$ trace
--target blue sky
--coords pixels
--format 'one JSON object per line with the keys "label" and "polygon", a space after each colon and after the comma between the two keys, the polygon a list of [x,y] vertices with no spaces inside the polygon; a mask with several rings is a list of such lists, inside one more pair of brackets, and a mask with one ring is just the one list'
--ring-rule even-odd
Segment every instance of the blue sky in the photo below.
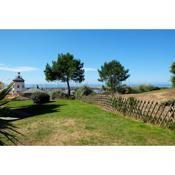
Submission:
{"label": "blue sky", "polygon": [[106,61],[110,61],[113,59],[120,61],[124,66],[130,70],[131,77],[127,81],[127,83],[150,83],[154,84],[161,83],[169,83],[171,74],[169,72],[169,68],[172,62],[175,61],[175,30],[0,30],[0,81],[10,82],[15,76],[17,71],[21,71],[24,78],[28,84],[35,84],[46,83],[43,71],[45,67],[46,63],[51,63],[51,61],[57,58],[58,53],[63,53],[70,52],[77,58],[82,60],[86,69],[85,84],[97,83],[98,76],[97,69]]}

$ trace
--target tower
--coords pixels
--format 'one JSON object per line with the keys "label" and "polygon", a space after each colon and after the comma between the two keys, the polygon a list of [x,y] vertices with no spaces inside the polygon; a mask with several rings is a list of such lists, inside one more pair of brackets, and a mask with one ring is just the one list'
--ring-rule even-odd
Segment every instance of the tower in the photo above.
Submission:
{"label": "tower", "polygon": [[12,90],[12,94],[14,95],[19,93],[25,90],[25,81],[21,76],[19,71],[18,74],[14,80],[13,79],[14,84]]}

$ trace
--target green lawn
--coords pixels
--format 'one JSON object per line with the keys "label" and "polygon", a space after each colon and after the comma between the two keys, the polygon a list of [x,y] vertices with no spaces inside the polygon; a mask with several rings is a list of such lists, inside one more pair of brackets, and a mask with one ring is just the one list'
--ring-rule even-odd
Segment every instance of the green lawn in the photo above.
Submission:
{"label": "green lawn", "polygon": [[[33,105],[31,101],[14,101],[10,102],[7,106],[12,108],[13,110],[17,109],[16,113],[19,120],[13,121],[12,124],[16,127],[15,129],[18,133],[14,132],[14,134],[18,140],[17,144],[20,145],[175,145],[175,131],[164,129],[138,121],[126,118],[122,116],[107,112],[94,105],[83,102],[76,100],[58,100],[58,101],[49,103],[42,106],[37,106]],[[4,142],[8,145],[13,145],[11,142],[4,138],[0,138]]]}

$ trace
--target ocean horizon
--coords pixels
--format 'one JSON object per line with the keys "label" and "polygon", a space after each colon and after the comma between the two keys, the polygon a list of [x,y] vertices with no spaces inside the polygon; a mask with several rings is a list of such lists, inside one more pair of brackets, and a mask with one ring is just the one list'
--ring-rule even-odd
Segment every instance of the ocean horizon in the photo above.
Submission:
{"label": "ocean horizon", "polygon": [[[62,84],[26,84],[26,88],[37,88],[35,87],[39,86],[39,88],[67,88],[66,82],[65,84],[61,83]],[[159,88],[164,87],[169,88],[173,86],[169,83],[131,83],[127,84],[126,82],[126,85],[131,86],[131,87],[140,85],[147,84],[159,87],[161,87]],[[92,84],[94,83],[90,84],[83,83],[81,84],[72,84],[71,87],[77,87],[86,86],[84,85],[95,88],[99,88],[102,87],[103,84],[98,83],[94,84],[96,83]]]}

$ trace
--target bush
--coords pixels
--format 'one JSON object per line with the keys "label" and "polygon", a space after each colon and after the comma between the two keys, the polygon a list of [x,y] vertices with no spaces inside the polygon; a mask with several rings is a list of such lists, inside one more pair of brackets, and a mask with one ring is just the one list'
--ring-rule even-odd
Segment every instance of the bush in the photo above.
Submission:
{"label": "bush", "polygon": [[58,99],[73,99],[71,100],[75,99],[75,96],[73,95],[67,96],[69,95],[59,90],[57,91],[55,91],[51,93],[51,97],[53,100]]}
{"label": "bush", "polygon": [[129,86],[125,85],[121,85],[123,86],[118,87],[118,92],[122,94],[129,94],[133,92],[133,89]]}
{"label": "bush", "polygon": [[174,106],[175,104],[175,100],[173,99],[174,100],[170,100],[162,102],[161,105],[166,106]]}
{"label": "bush", "polygon": [[54,91],[51,96],[53,100],[54,99],[63,99],[68,98],[68,95],[63,92],[59,90],[58,91]]}
{"label": "bush", "polygon": [[67,94],[66,94],[63,92],[59,90],[52,92],[52,96],[51,94],[53,100],[56,99],[60,99],[67,98]]}
{"label": "bush", "polygon": [[137,103],[137,99],[133,97],[129,97],[128,99],[129,105],[132,109]]}
{"label": "bush", "polygon": [[74,94],[76,99],[80,99],[83,95],[83,93],[81,89],[80,88],[76,89],[76,90]]}
{"label": "bush", "polygon": [[38,92],[34,92],[36,93],[33,93],[31,97],[33,101],[35,104],[39,104],[48,103],[50,100],[50,96],[46,93]]}
{"label": "bush", "polygon": [[73,100],[75,99],[75,96],[74,95],[70,95],[69,97],[68,95],[68,99]]}
{"label": "bush", "polygon": [[76,90],[74,96],[75,94],[75,98],[79,98],[78,99],[82,97],[82,96],[86,96],[91,95],[95,93],[91,88],[87,86],[82,86],[84,87],[81,87],[77,89]]}
{"label": "bush", "polygon": [[31,98],[32,94],[35,93],[46,93],[46,92],[40,89],[32,88],[30,88],[25,91],[21,93],[21,96],[28,98]]}
{"label": "bush", "polygon": [[83,95],[85,96],[92,95],[90,94],[94,93],[92,89],[91,88],[87,86],[84,86],[80,89],[83,91]]}
{"label": "bush", "polygon": [[160,90],[160,88],[152,85],[143,85],[145,84],[138,86],[139,90],[142,92],[147,92],[155,90]]}
{"label": "bush", "polygon": [[148,85],[144,84],[142,85],[131,87],[126,85],[122,85],[122,86],[118,88],[118,92],[122,94],[135,94],[140,93],[147,92],[155,90],[160,90],[161,88],[151,85]]}

